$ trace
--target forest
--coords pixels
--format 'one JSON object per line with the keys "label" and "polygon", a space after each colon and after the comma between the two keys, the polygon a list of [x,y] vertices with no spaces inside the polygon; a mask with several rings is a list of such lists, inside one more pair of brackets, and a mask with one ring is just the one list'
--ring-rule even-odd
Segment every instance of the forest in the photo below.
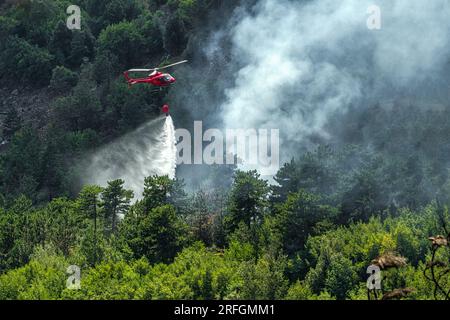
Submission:
{"label": "forest", "polygon": [[[206,179],[217,182],[203,188],[191,188],[183,178],[171,179],[167,176],[142,176],[143,195],[132,194],[122,179],[110,181],[105,185],[80,185],[78,178],[83,156],[158,116],[161,106],[170,94],[167,90],[156,92],[147,86],[128,87],[120,73],[135,66],[160,65],[187,57],[204,22],[217,12],[226,17],[242,0],[19,0],[0,2],[0,300],[364,300],[371,299],[450,300],[450,106],[425,108],[418,104],[398,102],[390,109],[376,103],[364,108],[352,107],[345,115],[337,116],[328,125],[341,138],[325,142],[320,140],[311,148],[284,163],[271,184],[255,171],[243,171],[236,167],[212,166]],[[68,30],[66,8],[74,4],[82,8],[82,30]],[[368,290],[369,268],[373,264],[382,271],[381,290]],[[67,285],[73,266],[79,266],[81,281],[77,289]],[[337,125],[344,121],[345,129]]]}

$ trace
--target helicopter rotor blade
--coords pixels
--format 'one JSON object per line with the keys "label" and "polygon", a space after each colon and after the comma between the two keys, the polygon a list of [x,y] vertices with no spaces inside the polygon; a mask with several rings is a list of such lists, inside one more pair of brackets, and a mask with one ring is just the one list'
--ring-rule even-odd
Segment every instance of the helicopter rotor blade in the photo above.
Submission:
{"label": "helicopter rotor blade", "polygon": [[128,72],[148,72],[156,70],[154,69],[132,69],[128,70]]}
{"label": "helicopter rotor blade", "polygon": [[176,63],[161,67],[157,68],[147,69],[131,69],[127,71],[129,72],[149,72],[161,70],[165,69],[178,65],[183,64],[188,62],[188,60],[184,60]]}
{"label": "helicopter rotor blade", "polygon": [[165,69],[178,65],[183,64],[188,62],[188,60],[183,60],[185,61],[182,61],[172,64],[162,67],[158,68],[153,69],[155,70],[161,70]]}

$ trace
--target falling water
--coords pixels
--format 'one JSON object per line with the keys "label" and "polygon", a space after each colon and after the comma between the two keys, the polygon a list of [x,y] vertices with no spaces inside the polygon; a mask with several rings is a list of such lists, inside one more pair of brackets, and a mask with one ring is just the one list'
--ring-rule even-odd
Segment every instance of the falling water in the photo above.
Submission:
{"label": "falling water", "polygon": [[108,185],[106,182],[117,179],[123,179],[127,188],[134,191],[135,197],[138,199],[142,197],[144,186],[144,179],[149,176],[156,175],[167,175],[171,178],[175,178],[176,168],[176,158],[177,154],[175,130],[172,118],[164,116],[151,121],[142,126],[133,132],[109,144],[97,151],[86,160],[86,173],[82,179],[83,184],[94,184],[102,186]]}
{"label": "falling water", "polygon": [[168,175],[171,179],[174,179],[176,174],[177,159],[177,155],[176,136],[175,128],[172,117],[168,116],[166,119],[164,126],[162,139],[163,145],[161,149],[162,153],[162,158],[165,159],[163,175]]}

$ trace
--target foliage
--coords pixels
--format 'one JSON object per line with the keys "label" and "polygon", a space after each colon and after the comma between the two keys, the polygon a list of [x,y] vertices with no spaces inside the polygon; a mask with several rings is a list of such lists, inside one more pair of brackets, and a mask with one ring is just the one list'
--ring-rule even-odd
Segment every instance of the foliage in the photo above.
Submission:
{"label": "foliage", "polygon": [[129,209],[130,202],[133,197],[133,192],[129,190],[125,190],[123,186],[125,182],[121,179],[108,182],[108,186],[103,191],[101,195],[102,199],[102,205],[104,212],[105,218],[109,220],[111,226],[110,231],[115,234],[117,226],[117,221],[120,215],[125,213]]}
{"label": "foliage", "polygon": [[0,45],[0,78],[7,78],[16,81],[23,81],[31,84],[42,85],[48,84],[54,65],[54,58],[47,51],[29,43],[26,41],[16,36],[9,36]]}
{"label": "foliage", "polygon": [[230,192],[228,210],[229,214],[226,218],[225,222],[230,232],[234,231],[242,221],[245,225],[249,226],[253,223],[260,224],[266,212],[268,205],[268,194],[269,190],[267,182],[261,179],[259,174],[255,171],[246,172],[238,171],[235,174],[234,183]]}
{"label": "foliage", "polygon": [[[414,288],[404,299],[449,299],[448,208],[450,204],[449,154],[450,114],[447,110],[395,103],[393,110],[377,106],[351,107],[344,121],[337,116],[329,124],[330,128],[339,127],[341,139],[330,139],[330,145],[321,144],[283,165],[271,185],[255,171],[245,172],[230,166],[214,167],[209,177],[200,174],[196,178],[203,190],[188,190],[182,181],[158,176],[142,177],[145,192],[134,196],[122,180],[109,181],[106,185],[76,188],[75,171],[82,157],[93,149],[126,133],[158,115],[168,91],[155,92],[148,86],[128,88],[120,72],[131,67],[156,65],[185,56],[194,31],[214,6],[221,6],[222,0],[78,0],[74,2],[82,7],[82,30],[69,30],[65,24],[65,10],[71,2],[64,0],[27,0],[5,5],[0,21],[0,82],[3,90],[30,94],[25,104],[43,95],[45,102],[29,116],[14,93],[2,115],[2,145],[0,151],[0,299],[290,299],[294,300],[367,299],[367,267],[381,255],[394,252],[406,258],[407,266],[383,271],[383,294],[401,288]],[[81,267],[81,288],[75,291],[66,287],[67,269],[71,264]],[[216,189],[205,187],[207,178],[215,180]]]}
{"label": "foliage", "polygon": [[61,93],[69,91],[71,88],[75,86],[78,80],[78,78],[77,74],[64,67],[61,66],[55,67],[52,72],[52,77],[50,83],[50,87],[54,90]]}

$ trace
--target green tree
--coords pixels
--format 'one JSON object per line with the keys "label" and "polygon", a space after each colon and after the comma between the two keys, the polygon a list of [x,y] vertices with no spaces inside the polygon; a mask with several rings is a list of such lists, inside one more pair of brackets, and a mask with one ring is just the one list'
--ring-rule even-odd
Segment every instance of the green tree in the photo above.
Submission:
{"label": "green tree", "polygon": [[228,208],[227,207],[228,214],[225,219],[229,232],[233,232],[238,226],[242,222],[249,226],[253,223],[261,223],[264,216],[267,211],[268,205],[268,196],[269,188],[267,182],[261,179],[259,174],[255,171],[244,172],[242,171],[236,171],[235,178],[230,194]]}
{"label": "green tree", "polygon": [[100,204],[99,197],[103,190],[103,188],[99,186],[93,185],[84,186],[78,197],[77,202],[80,209],[83,215],[90,219],[93,219],[94,225],[94,235],[98,234],[97,233],[97,225],[98,211]]}
{"label": "green tree", "polygon": [[12,270],[0,275],[0,300],[55,300],[60,298],[61,294],[65,287],[67,278],[66,269],[70,265],[65,258],[58,255],[53,247],[45,247],[39,246],[34,251],[30,263],[22,267]]}
{"label": "green tree", "polygon": [[157,207],[162,206],[168,204],[172,192],[174,191],[175,181],[171,179],[167,176],[155,176],[157,175],[145,178],[144,185],[144,194],[143,192],[145,209],[149,211]]}
{"label": "green tree", "polygon": [[336,255],[331,257],[331,261],[327,274],[325,282],[325,287],[327,291],[333,296],[340,300],[346,299],[351,289],[355,287],[358,282],[357,274],[355,273],[353,263],[349,260],[340,255]]}
{"label": "green tree", "polygon": [[275,239],[289,256],[293,255],[304,248],[305,243],[309,236],[327,230],[319,230],[325,226],[329,229],[338,213],[337,209],[321,203],[320,197],[309,193],[301,189],[299,192],[289,195],[285,203],[276,207],[275,211],[275,215],[268,220],[269,229],[273,232]]}
{"label": "green tree", "polygon": [[13,198],[21,194],[25,194],[32,199],[35,199],[38,186],[38,180],[41,173],[42,163],[41,142],[35,130],[29,127],[24,127],[15,133],[10,142],[8,151],[0,155],[1,162],[0,171],[1,184],[3,192],[10,197]]}
{"label": "green tree", "polygon": [[273,179],[278,183],[272,186],[272,193],[271,200],[276,203],[280,203],[286,201],[289,194],[297,192],[302,189],[306,191],[320,196],[325,199],[332,199],[336,191],[339,174],[342,174],[340,170],[340,158],[337,152],[333,151],[329,146],[324,145],[320,145],[315,151],[307,153],[298,160],[293,159],[281,168]]}
{"label": "green tree", "polygon": [[29,216],[33,214],[32,202],[23,195],[15,200],[13,204],[9,210],[0,209],[0,273],[10,269],[16,268],[28,262],[28,259],[34,244],[29,242],[25,237],[27,230],[26,222]]}
{"label": "green tree", "polygon": [[112,24],[119,23],[123,21],[131,21],[137,18],[142,12],[142,5],[140,1],[134,0],[111,0],[106,4],[105,9],[103,13],[103,17],[108,24]]}
{"label": "green tree", "polygon": [[177,215],[173,206],[169,205],[154,208],[149,212],[138,210],[133,210],[127,215],[121,229],[121,232],[125,240],[134,253],[135,258],[146,257],[150,262],[155,263],[162,262],[166,263],[170,262],[183,247],[186,241],[187,228],[185,224]]}
{"label": "green tree", "polygon": [[141,261],[129,264],[124,261],[104,261],[90,269],[88,273],[82,278],[82,283],[81,290],[69,290],[67,289],[62,292],[62,296],[68,299],[74,299],[78,300],[82,299],[91,300],[127,300],[138,299],[139,288],[143,280],[142,276],[138,271],[149,269],[148,263]]}
{"label": "green tree", "polygon": [[88,129],[98,129],[101,121],[100,114],[102,107],[98,96],[96,92],[96,83],[90,79],[90,66],[86,66],[80,76],[80,80],[73,90],[71,95],[58,99],[53,103],[53,107],[56,120],[56,125],[66,130],[75,131],[82,131]]}
{"label": "green tree", "polygon": [[52,77],[50,81],[50,88],[59,93],[65,93],[70,92],[71,88],[72,88],[77,84],[78,78],[77,74],[62,66],[58,66],[52,70]]}
{"label": "green tree", "polygon": [[350,190],[343,194],[342,205],[342,214],[339,219],[341,224],[345,224],[351,221],[368,221],[370,217],[376,213],[380,213],[387,207],[389,194],[388,196],[385,191],[382,171],[382,159],[378,158],[365,164],[364,167],[359,170],[353,178],[354,182]]}
{"label": "green tree", "polygon": [[89,32],[82,30],[83,31],[74,30],[70,46],[70,54],[67,59],[67,62],[70,66],[75,68],[80,66],[83,62],[85,58],[92,59],[93,55],[94,45],[94,40],[92,36]]}
{"label": "green tree", "polygon": [[48,239],[54,246],[58,250],[67,257],[70,255],[72,249],[76,246],[80,232],[83,228],[83,218],[77,210],[75,202],[69,200],[65,198],[56,198],[50,202],[43,212],[45,216],[51,217],[51,226]]}
{"label": "green tree", "polygon": [[184,23],[178,14],[176,14],[168,18],[164,34],[164,47],[172,56],[176,56],[180,55],[186,46],[188,39],[186,35],[187,31]]}
{"label": "green tree", "polygon": [[46,50],[30,44],[26,40],[13,36],[9,36],[0,43],[0,78],[9,79],[39,86],[47,86],[50,80],[55,62],[54,57]]}
{"label": "green tree", "polygon": [[98,84],[102,83],[106,81],[109,88],[109,84],[115,75],[119,73],[118,66],[118,60],[117,56],[112,53],[107,51],[104,51],[96,55],[95,61],[93,65],[93,76]]}
{"label": "green tree", "polygon": [[85,0],[83,6],[89,14],[89,23],[95,35],[97,35],[109,25],[117,24],[123,21],[131,21],[137,18],[142,13],[143,7],[143,2],[138,0],[112,0],[108,1],[98,0]]}
{"label": "green tree", "polygon": [[106,260],[108,247],[107,246],[107,241],[101,233],[100,234],[94,233],[94,230],[89,229],[84,232],[82,237],[80,241],[79,248],[81,253],[86,259],[87,265],[91,267],[96,266],[100,262]]}
{"label": "green tree", "polygon": [[108,186],[105,188],[101,194],[102,202],[102,206],[104,210],[105,218],[111,220],[111,232],[114,234],[116,231],[118,215],[121,214],[125,214],[129,208],[131,199],[133,198],[133,192],[124,188],[124,181],[120,179],[108,182]]}
{"label": "green tree", "polygon": [[63,65],[67,63],[67,59],[70,55],[72,38],[73,34],[71,30],[67,28],[65,21],[61,20],[57,25],[53,32],[50,42],[49,47],[50,52],[56,57],[58,64]]}
{"label": "green tree", "polygon": [[100,52],[105,51],[113,52],[117,55],[119,64],[125,69],[132,67],[134,65],[139,65],[143,58],[142,54],[144,46],[144,40],[142,35],[134,23],[125,21],[117,24],[111,25],[102,31],[98,39],[98,45]]}
{"label": "green tree", "polygon": [[58,22],[66,18],[65,11],[67,4],[62,1],[44,0],[37,1],[20,1],[10,12],[10,14],[21,23],[17,27],[19,35],[34,45],[42,47],[47,47],[51,38],[52,32],[55,28]]}
{"label": "green tree", "polygon": [[189,206],[187,218],[192,231],[196,239],[202,241],[205,245],[211,246],[214,241],[213,237],[214,229],[213,231],[215,217],[212,211],[211,203],[213,200],[210,194],[203,191],[199,191],[193,195],[189,202],[188,206]]}
{"label": "green tree", "polygon": [[303,300],[326,300],[324,295],[319,296],[314,294],[313,292],[306,283],[301,281],[298,281],[291,285],[287,293],[286,300],[296,300],[294,301]]}
{"label": "green tree", "polygon": [[[159,115],[162,102],[161,95],[153,93],[151,86],[134,86],[130,89],[121,78],[114,80],[111,84],[110,89],[105,92],[104,103],[104,111],[102,119],[102,127],[104,131],[112,134],[116,134],[115,130],[123,134],[135,129],[147,121]],[[111,75],[104,75],[105,79],[107,77]],[[116,67],[120,67],[120,63]]]}
{"label": "green tree", "polygon": [[271,255],[266,255],[259,259],[255,266],[252,262],[244,262],[241,271],[241,275],[243,279],[242,287],[240,289],[239,298],[246,300],[277,300],[282,299],[286,296],[288,288],[288,280],[285,278],[284,274],[287,264],[287,259],[282,256],[278,257]]}
{"label": "green tree", "polygon": [[141,32],[145,40],[145,50],[147,54],[152,55],[159,55],[164,50],[163,41],[162,28],[160,20],[156,16],[156,14],[143,14],[136,19],[136,23],[142,26]]}

